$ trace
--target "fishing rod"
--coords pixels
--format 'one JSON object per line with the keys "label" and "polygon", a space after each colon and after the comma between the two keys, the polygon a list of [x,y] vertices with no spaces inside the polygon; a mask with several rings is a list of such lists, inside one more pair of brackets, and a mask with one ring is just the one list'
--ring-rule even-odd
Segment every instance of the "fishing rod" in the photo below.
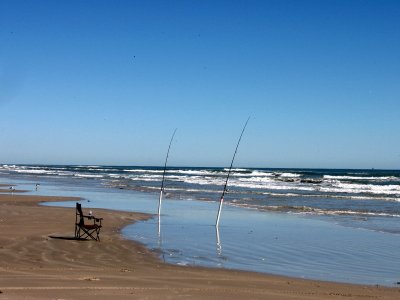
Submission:
{"label": "fishing rod", "polygon": [[215,226],[218,227],[219,225],[220,216],[224,199],[224,196],[227,190],[227,186],[228,182],[231,172],[233,164],[238,148],[244,132],[250,119],[250,116],[249,116],[243,128],[237,144],[236,147],[231,163],[227,176],[225,183],[225,184],[220,200],[220,202]]}
{"label": "fishing rod", "polygon": [[170,150],[173,139],[177,130],[177,127],[174,131],[170,141],[166,157],[165,162],[163,174],[161,187],[159,199],[158,214],[159,217],[161,213],[161,205],[163,193],[164,188],[164,184],[166,171],[167,163]]}

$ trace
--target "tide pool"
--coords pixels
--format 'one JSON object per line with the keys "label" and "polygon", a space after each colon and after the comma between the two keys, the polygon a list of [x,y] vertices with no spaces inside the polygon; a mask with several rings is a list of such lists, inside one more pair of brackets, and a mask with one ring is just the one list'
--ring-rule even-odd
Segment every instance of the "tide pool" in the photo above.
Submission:
{"label": "tide pool", "polygon": [[214,225],[217,208],[217,204],[194,201],[183,201],[167,200],[164,204],[164,212],[159,226],[157,217],[144,222],[128,226],[123,231],[124,235],[139,241],[152,249],[160,252],[163,260],[167,262],[182,265],[192,265],[244,270],[321,280],[365,284],[377,284],[394,286],[400,276],[400,258],[399,251],[400,241],[397,235],[343,227],[327,222],[302,218],[294,215],[265,213],[225,206],[221,217],[221,221],[218,231]]}

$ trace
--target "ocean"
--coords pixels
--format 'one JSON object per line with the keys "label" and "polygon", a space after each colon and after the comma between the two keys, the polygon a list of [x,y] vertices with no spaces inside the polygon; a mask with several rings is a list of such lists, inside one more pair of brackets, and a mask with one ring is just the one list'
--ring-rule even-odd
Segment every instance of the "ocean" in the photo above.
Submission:
{"label": "ocean", "polygon": [[[228,171],[224,168],[170,167],[166,171],[163,208],[160,222],[155,218],[126,227],[123,231],[124,235],[140,242],[159,253],[166,262],[185,265],[196,265],[237,269],[332,281],[372,284],[395,285],[400,279],[400,181],[400,170],[312,169],[240,168],[232,169],[218,231],[214,227],[218,204]],[[31,194],[80,196],[89,201],[84,207],[99,207],[156,213],[163,171],[163,167],[122,166],[8,165],[0,165],[0,178],[2,182],[15,183],[27,188]],[[37,183],[41,184],[37,192],[33,186]]]}

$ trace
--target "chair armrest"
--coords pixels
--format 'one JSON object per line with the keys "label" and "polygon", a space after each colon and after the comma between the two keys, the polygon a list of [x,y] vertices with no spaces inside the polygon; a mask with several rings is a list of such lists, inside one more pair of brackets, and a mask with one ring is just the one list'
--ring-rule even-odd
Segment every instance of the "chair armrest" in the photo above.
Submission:
{"label": "chair armrest", "polygon": [[81,216],[90,220],[93,219],[97,221],[102,220],[104,219],[102,218],[98,218],[92,215],[83,215]]}
{"label": "chair armrest", "polygon": [[91,215],[82,215],[82,217],[90,219],[94,217]]}

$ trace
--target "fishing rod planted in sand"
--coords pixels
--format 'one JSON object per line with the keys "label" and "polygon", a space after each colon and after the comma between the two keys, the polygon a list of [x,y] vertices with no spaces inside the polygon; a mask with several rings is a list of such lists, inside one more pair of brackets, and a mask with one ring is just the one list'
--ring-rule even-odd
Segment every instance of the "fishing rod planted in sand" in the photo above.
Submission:
{"label": "fishing rod planted in sand", "polygon": [[227,176],[225,183],[225,184],[220,200],[220,202],[215,226],[218,227],[219,225],[220,216],[225,194],[227,190],[227,186],[230,175],[235,157],[241,140],[244,132],[248,123],[250,119],[250,116],[249,116],[243,128],[237,144],[236,147],[232,160]]}
{"label": "fishing rod planted in sand", "polygon": [[165,161],[164,169],[163,174],[161,187],[159,199],[158,214],[159,218],[161,214],[161,206],[163,193],[164,187],[164,183],[166,170],[169,153],[173,139],[177,130],[178,129],[175,129],[171,138],[168,149]]}

